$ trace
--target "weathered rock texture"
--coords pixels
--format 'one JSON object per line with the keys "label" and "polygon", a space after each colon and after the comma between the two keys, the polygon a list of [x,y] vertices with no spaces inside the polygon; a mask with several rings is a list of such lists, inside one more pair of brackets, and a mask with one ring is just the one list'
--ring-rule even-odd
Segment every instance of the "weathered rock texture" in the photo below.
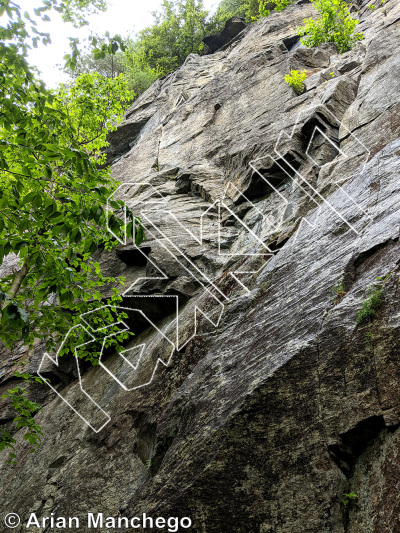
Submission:
{"label": "weathered rock texture", "polygon": [[[145,275],[157,277],[157,265],[168,279],[139,280],[125,298],[125,305],[144,310],[169,339],[173,337],[174,308],[168,297],[179,295],[180,340],[187,345],[174,353],[167,369],[160,364],[150,385],[126,393],[102,368],[85,369],[83,384],[113,420],[97,435],[49,389],[33,391],[46,406],[37,419],[46,433],[40,450],[30,456],[18,433],[20,461],[14,469],[2,463],[1,513],[17,511],[24,517],[35,510],[40,516],[85,516],[88,511],[111,515],[190,516],[194,533],[300,533],[311,532],[392,533],[400,530],[400,311],[399,307],[400,145],[400,6],[397,0],[387,0],[382,8],[368,9],[366,0],[357,5],[365,38],[350,52],[339,56],[331,44],[308,50],[298,44],[294,31],[314,9],[304,2],[245,29],[226,49],[207,56],[190,55],[180,69],[156,83],[134,103],[111,143],[108,153],[115,177],[124,183],[151,183],[154,195],[162,194],[176,220],[159,212],[158,228],[166,235],[160,239],[155,229],[143,246],[147,260],[130,244],[101,259],[107,270],[125,276],[129,285]],[[169,235],[182,251],[227,296],[217,328],[200,315],[194,331],[194,308],[212,306],[212,298],[163,247]],[[158,356],[167,360],[172,346],[155,330],[133,320],[132,327],[137,334],[131,346],[145,342],[148,349],[129,386],[146,382]],[[228,185],[220,248],[231,256],[218,253],[215,223],[210,218],[202,243],[190,237],[179,223],[197,233],[201,215],[223,196]],[[3,354],[1,391],[9,387],[19,359],[28,359],[31,372],[36,370],[43,354],[39,346],[33,353]],[[47,371],[60,393],[73,400],[80,396],[76,370],[66,362],[63,371],[49,367]],[[383,302],[373,319],[358,325],[355,318],[371,286],[390,273],[383,285]],[[308,70],[307,91],[299,97],[282,80],[291,68]],[[126,193],[133,206],[148,205],[152,196],[147,187],[131,186]],[[285,172],[296,178],[294,169],[307,179],[306,194]],[[343,493],[354,491],[358,497],[345,507],[341,502]],[[110,357],[107,366],[117,374],[120,361]],[[243,285],[226,273],[239,270],[253,273],[236,277]],[[4,405],[0,414],[5,424],[10,418],[10,410]],[[164,294],[165,300],[140,298],[147,294]],[[343,284],[341,297],[334,296],[332,287]],[[273,257],[263,249],[261,242],[271,246]],[[293,136],[279,139],[281,131]]]}

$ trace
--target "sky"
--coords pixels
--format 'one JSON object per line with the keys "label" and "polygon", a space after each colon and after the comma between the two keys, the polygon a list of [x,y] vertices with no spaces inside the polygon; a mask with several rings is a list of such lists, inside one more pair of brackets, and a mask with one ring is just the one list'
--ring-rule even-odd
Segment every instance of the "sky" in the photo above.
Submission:
{"label": "sky", "polygon": [[[88,17],[89,25],[77,30],[70,24],[63,23],[58,13],[53,10],[49,15],[52,21],[42,23],[38,28],[51,34],[52,44],[47,46],[39,45],[38,49],[33,49],[29,55],[29,62],[38,67],[42,74],[42,78],[49,87],[55,88],[59,82],[67,81],[67,76],[61,72],[57,65],[64,64],[63,56],[70,52],[68,37],[78,37],[82,40],[91,33],[102,35],[107,31],[112,35],[118,34],[123,37],[139,31],[152,23],[152,17],[151,12],[160,8],[162,0],[109,0],[109,7],[107,12]],[[27,0],[20,0],[16,2],[23,11],[27,10],[31,12],[32,6],[42,4]],[[211,10],[218,4],[218,0],[204,0],[205,9]]]}

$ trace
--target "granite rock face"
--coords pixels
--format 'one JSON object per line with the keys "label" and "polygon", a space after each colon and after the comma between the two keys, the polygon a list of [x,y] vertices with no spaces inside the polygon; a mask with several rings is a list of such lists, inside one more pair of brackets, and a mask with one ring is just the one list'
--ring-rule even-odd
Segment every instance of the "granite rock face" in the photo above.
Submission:
{"label": "granite rock face", "polygon": [[[138,370],[130,373],[121,358],[109,356],[102,367],[81,369],[83,388],[112,419],[100,432],[94,432],[49,388],[31,391],[45,407],[37,419],[46,433],[41,448],[32,456],[24,446],[21,432],[17,433],[20,462],[12,469],[1,456],[1,513],[18,512],[23,516],[80,516],[83,522],[87,512],[103,512],[105,516],[188,516],[194,533],[299,533],[308,532],[389,533],[400,531],[398,490],[400,461],[400,138],[400,4],[393,0],[372,11],[365,0],[356,4],[365,38],[350,52],[339,55],[332,44],[308,50],[299,44],[294,29],[315,12],[310,4],[303,2],[246,28],[223,50],[201,57],[191,54],[180,69],[154,84],[126,113],[126,120],[110,140],[109,157],[114,175],[123,185],[119,193],[144,223],[147,239],[139,250],[129,242],[111,254],[99,254],[105,271],[126,277],[124,301],[135,336],[129,347]],[[64,399],[85,410],[74,360],[57,367],[49,361],[42,368]],[[39,345],[33,352],[2,353],[1,391],[9,388],[19,360],[26,359],[33,373],[44,355]],[[306,92],[299,96],[282,81],[290,69],[307,70]],[[359,310],[375,289],[381,302],[367,320],[357,320]],[[1,423],[10,424],[10,408],[0,405]],[[344,506],[343,494],[353,491],[357,496]],[[114,526],[89,531],[124,531]],[[95,418],[89,407],[85,415]]]}

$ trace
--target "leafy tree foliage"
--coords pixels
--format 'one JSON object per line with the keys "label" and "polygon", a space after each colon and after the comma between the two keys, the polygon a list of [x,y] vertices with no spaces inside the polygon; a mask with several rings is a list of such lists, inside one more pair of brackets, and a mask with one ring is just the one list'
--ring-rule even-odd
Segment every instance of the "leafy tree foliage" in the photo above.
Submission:
{"label": "leafy tree foliage", "polygon": [[[68,67],[64,68],[64,71],[74,80],[83,74],[96,73],[105,78],[115,78],[126,72],[126,61],[125,54],[120,50],[119,50],[113,54],[108,53],[102,54],[94,54],[92,48],[81,51],[77,57],[74,68]],[[95,37],[100,44],[100,50],[103,45],[103,40],[99,37]]]}
{"label": "leafy tree foliage", "polygon": [[246,22],[254,22],[269,16],[270,12],[267,8],[268,0],[246,0],[245,4],[246,8]]}
{"label": "leafy tree foliage", "polygon": [[155,21],[154,25],[140,32],[139,37],[140,44],[147,64],[153,69],[157,69],[161,72],[167,73],[179,67],[190,53],[199,53],[203,47],[202,39],[206,34],[208,12],[203,8],[203,0],[163,0],[161,11],[153,13]]}
{"label": "leafy tree foliage", "polygon": [[146,59],[146,52],[140,42],[136,41],[128,40],[125,55],[125,59],[126,69],[124,73],[128,86],[136,95],[140,95],[160,77],[163,75],[163,69],[157,65],[152,67]]}
{"label": "leafy tree foliage", "polygon": [[82,74],[97,73],[106,78],[113,78],[122,74],[128,86],[132,93],[131,98],[138,96],[142,93],[155,81],[162,75],[162,71],[157,68],[154,69],[147,63],[144,51],[139,41],[135,41],[129,38],[124,41],[123,52],[121,48],[115,53],[99,53],[105,44],[104,39],[97,37],[98,47],[97,52],[93,54],[93,50],[87,50],[77,56],[75,68],[66,68],[65,70],[73,80]]}
{"label": "leafy tree foliage", "polygon": [[358,41],[363,39],[363,33],[354,33],[359,21],[352,18],[348,5],[345,0],[310,0],[321,16],[316,20],[312,18],[305,20],[305,25],[297,29],[298,34],[305,37],[300,41],[309,48],[327,42],[332,42],[336,44],[340,53],[346,52],[353,48],[354,44]]}
{"label": "leafy tree foliage", "polygon": [[211,22],[218,25],[219,29],[222,29],[226,21],[233,16],[245,18],[246,21],[251,23],[259,20],[262,18],[269,16],[270,11],[267,9],[267,5],[271,3],[266,0],[222,0],[218,7],[214,17],[212,17]]}
{"label": "leafy tree foliage", "polygon": [[[203,0],[163,0],[161,11],[153,13],[154,24],[140,32],[135,40],[126,39],[123,53],[115,54],[115,62],[127,81],[129,88],[138,95],[149,87],[157,78],[179,67],[190,53],[201,53],[203,46],[202,39],[207,35],[217,30],[217,24],[209,19],[209,13],[203,8]],[[105,46],[102,42],[102,48],[98,47],[92,53],[86,54],[79,58],[76,47],[75,52],[76,59],[69,71],[72,77],[76,77],[76,72],[90,72],[99,71],[108,76],[114,70],[112,65],[113,57],[109,55],[104,57],[101,53]]]}
{"label": "leafy tree foliage", "polygon": [[105,57],[96,59],[92,52],[82,53],[77,57],[77,61],[74,69],[68,68],[65,69],[69,76],[74,80],[83,74],[93,73],[95,72],[105,78],[113,78],[126,73],[126,67],[127,69],[125,54],[120,51],[113,55],[107,54]]}
{"label": "leafy tree foliage", "polygon": [[[76,27],[88,24],[85,16],[107,10],[107,0],[63,0],[58,8],[60,11],[65,22],[72,22]],[[53,7],[57,7],[55,2],[52,1]]]}
{"label": "leafy tree foliage", "polygon": [[281,11],[294,4],[296,0],[275,0],[275,6],[274,10],[278,12]]}
{"label": "leafy tree foliage", "polygon": [[248,3],[243,0],[222,0],[219,5],[213,17],[211,18],[209,28],[210,32],[222,30],[227,20],[233,17],[238,17],[247,18]]}
{"label": "leafy tree foliage", "polygon": [[[115,307],[121,300],[115,284],[124,280],[105,277],[92,255],[100,248],[110,249],[117,243],[106,230],[107,223],[116,234],[123,224],[118,217],[122,205],[116,202],[111,203],[115,213],[105,213],[104,206],[117,185],[104,165],[103,149],[107,144],[106,135],[121,121],[125,103],[132,97],[122,76],[110,80],[95,73],[81,75],[75,82],[51,92],[35,76],[26,59],[27,50],[41,41],[47,45],[51,40],[48,34],[38,32],[35,20],[27,13],[22,15],[18,6],[10,0],[3,0],[0,7],[0,16],[7,16],[7,21],[0,29],[0,97],[3,103],[0,118],[0,267],[6,257],[13,254],[18,260],[18,268],[0,279],[0,340],[11,349],[20,341],[32,347],[36,339],[41,340],[48,351],[52,351],[70,328],[79,323],[81,314],[95,311],[94,326],[107,326],[124,317]],[[18,428],[27,427],[30,444],[35,445],[40,439],[41,430],[32,421],[37,405],[26,399],[23,389],[17,387],[7,393],[20,418],[15,419]],[[100,7],[102,2],[73,1],[58,5],[56,0],[43,0],[43,5],[34,10],[36,16],[48,21],[47,12],[53,7],[62,10],[69,6]],[[131,219],[130,232],[139,244],[144,236],[140,221],[128,212]],[[96,364],[102,345],[78,354]],[[112,342],[116,348],[128,338],[129,333],[116,330]],[[0,450],[13,445],[12,438],[5,433],[0,439]],[[105,300],[102,288],[112,283],[111,297]],[[66,19],[71,19],[76,12],[63,12]],[[65,352],[71,352],[73,347],[67,346]],[[78,19],[83,16],[83,11],[78,13]]]}
{"label": "leafy tree foliage", "polygon": [[11,104],[15,97],[10,83],[7,93],[11,96],[0,122],[0,164],[2,184],[0,204],[0,259],[11,253],[17,254],[21,262],[20,271],[0,280],[2,289],[2,339],[10,348],[19,340],[21,330],[26,341],[32,344],[34,338],[46,339],[48,350],[54,346],[53,332],[64,333],[73,318],[66,318],[67,308],[75,315],[88,300],[101,300],[99,288],[115,280],[103,278],[99,266],[91,258],[99,243],[108,244],[109,240],[106,228],[106,215],[103,208],[107,198],[117,186],[110,177],[108,169],[99,170],[98,164],[105,161],[101,149],[106,145],[106,133],[115,128],[122,113],[122,102],[131,96],[122,78],[108,79],[93,73],[80,76],[73,85],[61,87],[57,94],[36,93],[34,83],[31,91],[25,89],[25,106],[20,100],[15,107]]}
{"label": "leafy tree foliage", "polygon": [[[31,447],[30,451],[35,452],[34,447],[39,445],[43,434],[42,429],[34,420],[34,414],[41,410],[40,406],[35,402],[31,401],[27,398],[27,390],[25,385],[18,385],[4,393],[0,398],[5,399],[9,399],[12,407],[17,416],[13,420],[17,430],[27,428],[23,439],[28,441]],[[2,429],[0,436],[0,453],[7,448],[13,450],[16,441],[10,433]],[[42,384],[43,380],[39,376],[33,377],[28,373],[22,374],[15,371],[14,376],[23,380],[24,383],[35,382]],[[10,451],[8,464],[16,464],[16,454]]]}

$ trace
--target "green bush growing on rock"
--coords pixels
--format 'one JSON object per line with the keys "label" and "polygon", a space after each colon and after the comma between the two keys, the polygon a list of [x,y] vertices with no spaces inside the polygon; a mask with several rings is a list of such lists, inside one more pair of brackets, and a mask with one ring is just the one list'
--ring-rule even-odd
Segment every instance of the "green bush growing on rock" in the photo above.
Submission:
{"label": "green bush growing on rock", "polygon": [[369,295],[367,299],[362,302],[362,307],[357,313],[357,324],[362,324],[367,321],[371,321],[375,317],[378,310],[382,304],[383,300],[383,288],[382,284],[386,282],[386,281],[390,275],[390,273],[383,277],[377,277],[377,280],[381,283],[377,286],[373,286],[369,288],[368,293]]}
{"label": "green bush growing on rock", "polygon": [[355,29],[359,23],[358,19],[353,19],[350,13],[349,8],[345,0],[311,0],[314,6],[317,10],[320,16],[317,20],[310,18],[304,20],[305,25],[296,29],[299,36],[305,36],[300,42],[307,47],[314,47],[327,42],[335,43],[340,53],[346,52],[352,49],[356,42],[364,38],[363,33],[355,33]]}
{"label": "green bush growing on rock", "polygon": [[365,336],[365,344],[367,348],[373,348],[375,340],[375,336],[372,331],[368,331]]}
{"label": "green bush growing on rock", "polygon": [[338,305],[343,299],[346,296],[347,292],[345,289],[344,283],[343,281],[338,283],[332,288],[333,297],[333,301],[334,305]]}
{"label": "green bush growing on rock", "polygon": [[285,75],[284,79],[287,84],[291,87],[293,87],[297,94],[302,94],[305,90],[304,81],[307,77],[306,72],[304,71],[291,70],[290,74]]}
{"label": "green bush growing on rock", "polygon": [[354,500],[355,500],[359,497],[358,496],[355,492],[351,491],[348,493],[343,493],[343,497],[342,502],[345,507]]}
{"label": "green bush growing on rock", "polygon": [[374,318],[378,309],[381,306],[383,297],[383,288],[381,287],[369,288],[369,297],[363,301],[361,309],[357,313],[357,324],[361,324]]}

